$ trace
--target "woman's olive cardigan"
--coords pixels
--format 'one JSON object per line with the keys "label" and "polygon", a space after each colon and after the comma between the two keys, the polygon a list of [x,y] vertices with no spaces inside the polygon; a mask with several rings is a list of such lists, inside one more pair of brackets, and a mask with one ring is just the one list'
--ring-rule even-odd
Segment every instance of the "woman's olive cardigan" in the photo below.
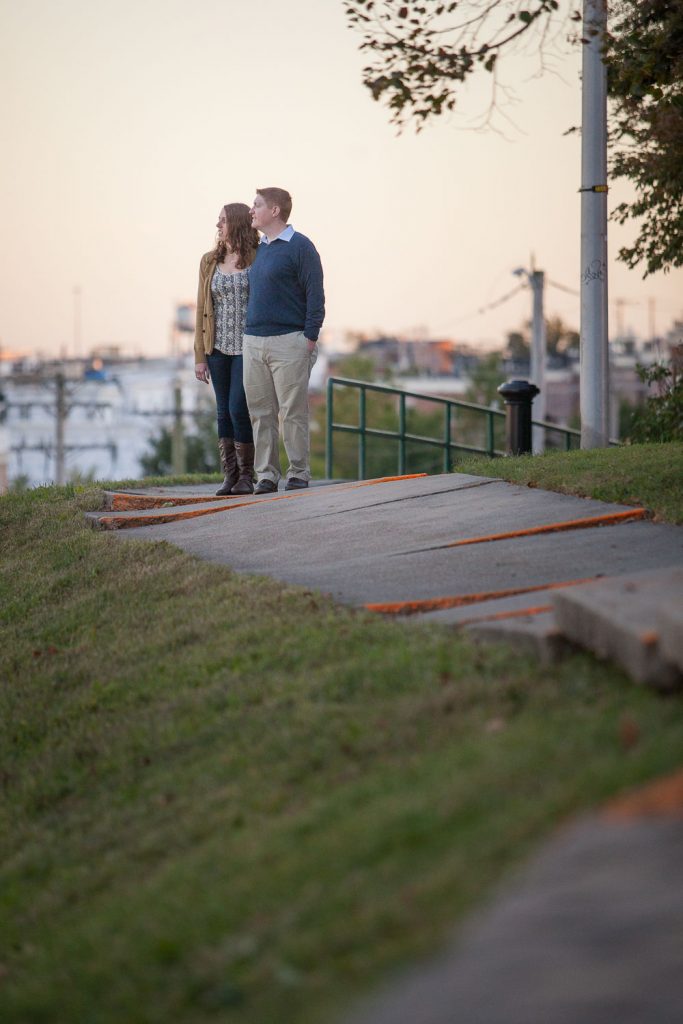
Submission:
{"label": "woman's olive cardigan", "polygon": [[201,363],[206,362],[206,355],[212,352],[214,346],[215,326],[214,312],[211,291],[211,282],[217,263],[215,250],[203,255],[200,262],[198,290],[196,312],[196,321],[194,345],[195,363]]}

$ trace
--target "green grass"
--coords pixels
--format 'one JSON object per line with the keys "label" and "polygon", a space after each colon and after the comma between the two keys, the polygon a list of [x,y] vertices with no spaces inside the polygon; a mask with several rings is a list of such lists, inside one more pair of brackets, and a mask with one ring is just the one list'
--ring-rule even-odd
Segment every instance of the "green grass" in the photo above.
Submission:
{"label": "green grass", "polygon": [[608,502],[641,506],[650,510],[656,519],[679,524],[683,523],[683,441],[663,444],[642,444],[603,449],[551,452],[538,456],[524,456],[492,460],[486,457],[467,458],[458,464],[457,471],[477,475],[495,476],[513,482],[574,495],[591,497]]}
{"label": "green grass", "polygon": [[[323,1024],[386,971],[434,949],[475,905],[561,821],[627,787],[678,767],[683,743],[683,702],[632,686],[620,672],[581,655],[550,669],[498,647],[478,648],[445,628],[409,626],[336,606],[314,593],[202,563],[163,543],[131,542],[84,527],[82,511],[100,506],[98,489],[45,488],[0,498],[0,665],[3,683],[0,693],[0,1019],[6,1024]],[[641,737],[633,747],[620,742],[624,722],[635,721]]]}

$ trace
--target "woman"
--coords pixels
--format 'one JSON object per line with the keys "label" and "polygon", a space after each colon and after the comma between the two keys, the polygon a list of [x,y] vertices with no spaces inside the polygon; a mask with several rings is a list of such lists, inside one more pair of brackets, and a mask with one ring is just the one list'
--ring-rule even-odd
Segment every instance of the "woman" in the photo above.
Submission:
{"label": "woman", "polygon": [[249,289],[248,270],[254,259],[259,241],[258,232],[252,227],[249,206],[241,203],[232,203],[222,207],[217,224],[217,243],[215,249],[203,255],[200,264],[195,337],[195,375],[197,380],[207,383],[211,380],[216,394],[219,450],[224,479],[216,495],[253,493],[254,448],[252,428],[245,396],[242,373],[242,345]]}

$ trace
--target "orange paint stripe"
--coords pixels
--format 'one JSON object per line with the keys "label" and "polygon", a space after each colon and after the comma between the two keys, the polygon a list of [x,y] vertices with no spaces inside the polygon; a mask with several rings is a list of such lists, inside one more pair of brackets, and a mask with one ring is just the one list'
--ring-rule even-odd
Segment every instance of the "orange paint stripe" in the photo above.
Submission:
{"label": "orange paint stripe", "polygon": [[630,520],[642,519],[648,516],[647,510],[639,508],[623,512],[553,523],[526,529],[464,539],[442,545],[447,548],[483,543],[528,536],[586,528],[603,525],[609,525]]}
{"label": "orange paint stripe", "polygon": [[504,590],[409,601],[380,603],[370,603],[363,605],[366,609],[378,613],[400,615],[406,615],[456,607],[461,607],[501,598],[577,585],[594,581],[594,577],[589,578],[525,587],[510,588]]}
{"label": "orange paint stripe", "polygon": [[367,481],[362,481],[348,486],[361,487],[368,486],[379,483],[398,481],[428,477],[428,473],[418,473],[416,474],[410,474],[377,478]]}
{"label": "orange paint stripe", "polygon": [[552,605],[539,605],[526,608],[495,613],[483,616],[477,616],[461,620],[455,625],[461,626],[482,622],[496,621],[536,615],[554,610]]}
{"label": "orange paint stripe", "polygon": [[683,816],[683,768],[671,775],[657,780],[636,790],[617,798],[609,803],[603,811],[601,816],[612,821],[626,821],[641,817],[652,816]]}

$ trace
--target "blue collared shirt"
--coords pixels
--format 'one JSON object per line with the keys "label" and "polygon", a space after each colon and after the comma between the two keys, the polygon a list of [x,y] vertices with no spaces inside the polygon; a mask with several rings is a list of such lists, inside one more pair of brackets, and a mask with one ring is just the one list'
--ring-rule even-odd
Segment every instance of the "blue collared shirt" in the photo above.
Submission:
{"label": "blue collared shirt", "polygon": [[260,244],[270,244],[275,241],[280,240],[287,242],[289,242],[295,233],[295,229],[289,223],[277,237],[269,240],[265,234],[260,238]]}

